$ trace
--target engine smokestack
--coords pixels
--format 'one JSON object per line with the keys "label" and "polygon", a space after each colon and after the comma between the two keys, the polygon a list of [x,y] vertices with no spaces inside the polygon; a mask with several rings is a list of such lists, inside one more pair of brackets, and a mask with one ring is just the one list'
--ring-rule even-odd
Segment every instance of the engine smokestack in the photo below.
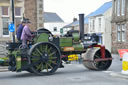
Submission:
{"label": "engine smokestack", "polygon": [[80,34],[80,38],[83,42],[84,34],[84,14],[79,14],[79,22]]}

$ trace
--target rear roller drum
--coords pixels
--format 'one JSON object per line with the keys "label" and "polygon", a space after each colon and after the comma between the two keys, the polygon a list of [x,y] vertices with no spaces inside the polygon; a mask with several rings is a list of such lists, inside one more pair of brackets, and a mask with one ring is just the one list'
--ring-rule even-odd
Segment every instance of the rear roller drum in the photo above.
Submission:
{"label": "rear roller drum", "polygon": [[38,75],[42,75],[51,74],[55,72],[58,68],[60,64],[61,60],[60,59],[60,52],[58,48],[54,45],[52,43],[46,42],[47,43],[43,42],[40,42],[42,43],[38,43],[33,46],[32,47],[29,52],[30,57],[29,58],[29,63],[31,66],[31,68],[32,72],[36,73]]}
{"label": "rear roller drum", "polygon": [[[93,49],[89,49],[83,58],[83,65],[87,68],[91,70],[106,70],[111,66],[112,60],[106,60],[100,61],[96,61],[97,59],[101,59],[102,58],[101,54],[100,49],[94,48]],[[107,50],[105,50],[105,58],[110,58],[108,59],[112,58],[112,57],[109,51]]]}

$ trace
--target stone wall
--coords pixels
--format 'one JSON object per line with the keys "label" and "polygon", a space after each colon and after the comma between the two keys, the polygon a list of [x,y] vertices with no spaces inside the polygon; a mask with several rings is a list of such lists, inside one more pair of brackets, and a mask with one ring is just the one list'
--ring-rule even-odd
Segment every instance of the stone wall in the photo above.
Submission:
{"label": "stone wall", "polygon": [[[128,0],[124,0],[126,1],[125,6],[125,14],[123,17],[120,13],[120,16],[117,16],[117,14],[115,10],[116,9],[118,9],[114,7],[118,5],[116,4],[115,6],[115,1],[118,1],[116,0],[112,0],[113,2],[112,18],[112,53],[117,53],[118,51],[118,49],[128,49]],[[117,39],[117,24],[125,24],[126,26],[125,30],[126,34],[125,38],[126,36],[126,40],[124,42],[120,41],[120,43]],[[120,7],[121,9],[121,4]]]}
{"label": "stone wall", "polygon": [[43,0],[24,0],[24,6],[25,8],[24,13],[25,17],[30,19],[31,23],[30,27],[32,30],[36,30],[35,29],[43,27]]}
{"label": "stone wall", "polygon": [[124,42],[118,42],[117,39],[117,32],[116,23],[112,23],[112,53],[117,53],[118,51],[118,49],[128,49],[128,22],[126,23],[125,21],[126,25],[126,32],[125,30],[126,34],[126,41]]}
{"label": "stone wall", "polygon": [[25,6],[24,15],[25,17],[30,19],[31,23],[30,27],[32,31],[33,30],[37,28],[37,0],[24,0],[24,8]]}
{"label": "stone wall", "polygon": [[37,0],[37,28],[40,28],[44,26],[43,21],[44,21],[43,16],[43,0]]}

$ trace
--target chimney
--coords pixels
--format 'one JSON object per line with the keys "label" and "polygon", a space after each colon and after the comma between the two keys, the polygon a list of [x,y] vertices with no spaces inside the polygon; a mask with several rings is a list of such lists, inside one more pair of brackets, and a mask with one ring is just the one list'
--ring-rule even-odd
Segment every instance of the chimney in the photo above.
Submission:
{"label": "chimney", "polygon": [[73,22],[77,21],[77,18],[73,18]]}
{"label": "chimney", "polygon": [[83,42],[84,34],[84,14],[79,14],[79,22],[80,34],[80,38]]}

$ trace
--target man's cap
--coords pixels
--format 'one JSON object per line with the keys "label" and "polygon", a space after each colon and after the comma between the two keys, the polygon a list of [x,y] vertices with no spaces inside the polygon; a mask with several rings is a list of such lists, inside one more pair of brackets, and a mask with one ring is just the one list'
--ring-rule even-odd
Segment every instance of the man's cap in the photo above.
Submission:
{"label": "man's cap", "polygon": [[31,23],[29,19],[27,18],[23,18],[22,23]]}

